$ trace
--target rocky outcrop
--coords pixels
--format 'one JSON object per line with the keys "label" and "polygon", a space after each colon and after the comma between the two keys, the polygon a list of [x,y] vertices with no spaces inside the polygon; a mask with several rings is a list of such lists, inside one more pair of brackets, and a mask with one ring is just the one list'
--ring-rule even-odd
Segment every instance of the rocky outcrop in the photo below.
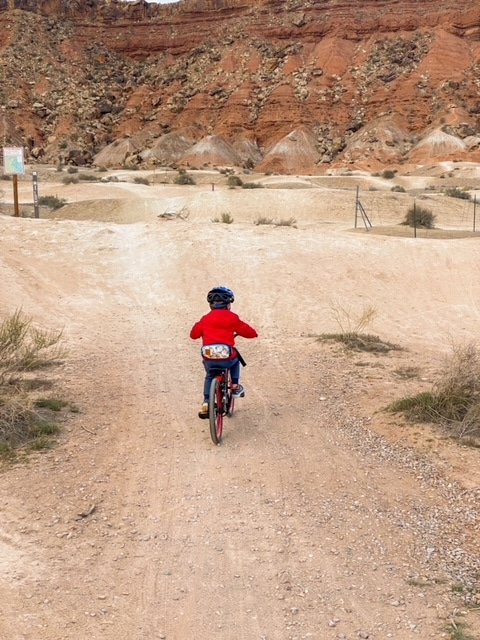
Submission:
{"label": "rocky outcrop", "polygon": [[430,157],[480,161],[478,138],[480,131],[480,5],[474,0],[371,0],[336,3],[287,0],[185,0],[172,4],[87,0],[0,0],[0,133],[7,144],[23,144],[32,160],[104,166],[142,165],[211,166],[227,164],[257,170],[294,173],[314,173],[338,163],[370,165],[428,162]]}

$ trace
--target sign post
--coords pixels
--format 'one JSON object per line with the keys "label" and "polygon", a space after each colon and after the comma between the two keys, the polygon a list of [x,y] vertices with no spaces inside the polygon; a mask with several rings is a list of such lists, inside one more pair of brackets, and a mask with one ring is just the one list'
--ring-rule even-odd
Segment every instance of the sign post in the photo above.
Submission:
{"label": "sign post", "polygon": [[7,175],[13,175],[14,213],[15,217],[19,217],[18,188],[18,175],[25,173],[23,148],[19,147],[3,147],[4,173]]}
{"label": "sign post", "polygon": [[35,218],[39,218],[39,206],[38,185],[38,176],[37,172],[33,172],[33,187],[34,209],[34,216]]}

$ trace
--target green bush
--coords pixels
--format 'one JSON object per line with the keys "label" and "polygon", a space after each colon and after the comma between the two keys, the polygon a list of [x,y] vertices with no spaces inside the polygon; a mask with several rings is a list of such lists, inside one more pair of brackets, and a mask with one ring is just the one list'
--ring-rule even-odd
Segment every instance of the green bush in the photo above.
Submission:
{"label": "green bush", "polygon": [[249,182],[245,183],[243,183],[242,186],[243,189],[252,189],[263,188],[263,185],[259,183]]}
{"label": "green bush", "polygon": [[31,319],[25,315],[18,309],[13,315],[5,319],[0,326],[0,384],[9,381],[15,380],[18,374],[57,362],[65,355],[64,349],[59,346],[62,339],[62,331],[44,331],[33,327]]}
{"label": "green bush", "polygon": [[453,187],[451,188],[447,188],[444,193],[448,196],[461,199],[467,200],[471,200],[471,196],[465,189],[461,189],[457,187]]}
{"label": "green bush", "polygon": [[292,218],[285,219],[281,219],[274,224],[277,226],[283,226],[296,227],[296,222],[297,222],[295,218],[291,217]]}
{"label": "green bush", "polygon": [[395,177],[396,173],[396,171],[394,170],[385,169],[382,173],[382,177],[385,179],[392,179]]}
{"label": "green bush", "polygon": [[254,224],[257,225],[274,225],[275,223],[274,219],[272,218],[268,218],[264,216],[260,216],[254,220]]}
{"label": "green bush", "polygon": [[32,398],[31,393],[41,386],[48,387],[47,381],[32,377],[30,372],[59,363],[66,353],[61,345],[62,331],[45,331],[34,327],[30,318],[17,310],[13,315],[3,320],[0,326],[0,459],[6,460],[15,458],[15,452],[18,448],[39,450],[52,445],[52,438],[59,430],[58,426],[51,422],[51,415],[67,406],[67,402],[54,398]]}
{"label": "green bush", "polygon": [[150,186],[150,183],[148,179],[144,177],[138,176],[134,178],[134,183],[136,184],[140,184],[148,186]]}
{"label": "green bush", "polygon": [[220,218],[216,218],[211,221],[218,224],[220,222],[226,224],[231,224],[235,221],[232,215],[228,213],[223,213]]}
{"label": "green bush", "polygon": [[196,183],[193,177],[184,170],[182,169],[178,171],[178,175],[174,178],[174,183],[180,185],[195,185]]}
{"label": "green bush", "polygon": [[388,410],[392,412],[404,412],[406,417],[414,421],[439,423],[448,428],[455,437],[480,438],[480,355],[476,346],[472,344],[458,346],[453,346],[452,353],[446,357],[443,368],[440,372],[437,380],[430,391],[423,391],[413,396],[400,399],[389,405]]}
{"label": "green bush", "polygon": [[227,183],[229,187],[239,187],[243,185],[243,182],[239,176],[235,175],[230,175],[228,178]]}
{"label": "green bush", "polygon": [[406,215],[405,220],[400,224],[406,225],[412,227],[420,227],[428,229],[433,229],[436,216],[429,210],[421,207],[417,205],[415,205],[409,209]]}
{"label": "green bush", "polygon": [[68,202],[64,199],[62,199],[55,196],[40,196],[39,199],[39,205],[43,206],[47,206],[52,209],[56,210],[64,206]]}

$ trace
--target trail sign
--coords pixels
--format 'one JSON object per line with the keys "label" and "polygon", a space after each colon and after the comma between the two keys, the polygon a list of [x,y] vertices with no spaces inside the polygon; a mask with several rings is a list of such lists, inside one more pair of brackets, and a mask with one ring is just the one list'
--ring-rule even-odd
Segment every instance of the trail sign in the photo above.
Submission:
{"label": "trail sign", "polygon": [[16,175],[25,173],[24,158],[24,151],[22,147],[3,147],[4,169],[4,173],[7,175]]}

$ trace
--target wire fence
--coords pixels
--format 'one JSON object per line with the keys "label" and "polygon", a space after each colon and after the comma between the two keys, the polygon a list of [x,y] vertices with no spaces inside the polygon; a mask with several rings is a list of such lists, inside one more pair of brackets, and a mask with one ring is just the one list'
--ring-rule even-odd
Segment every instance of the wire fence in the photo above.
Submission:
{"label": "wire fence", "polygon": [[470,233],[480,233],[480,196],[475,193],[469,199],[449,196],[444,193],[392,193],[360,192],[357,188],[355,203],[355,228],[374,229],[380,227],[392,227],[405,225],[409,210],[414,208],[425,210],[432,213],[433,229],[437,230],[456,231]]}

